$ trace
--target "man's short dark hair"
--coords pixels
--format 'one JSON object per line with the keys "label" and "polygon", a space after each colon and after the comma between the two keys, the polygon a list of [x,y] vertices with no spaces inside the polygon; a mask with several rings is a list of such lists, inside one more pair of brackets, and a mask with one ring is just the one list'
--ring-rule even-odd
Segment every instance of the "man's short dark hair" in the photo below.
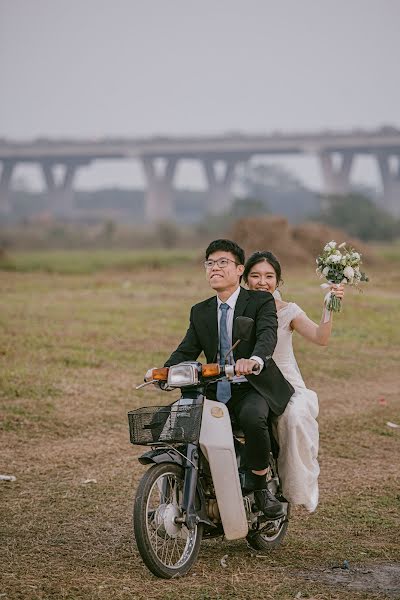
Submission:
{"label": "man's short dark hair", "polygon": [[219,251],[224,251],[229,252],[234,255],[236,259],[238,264],[244,265],[245,261],[245,254],[243,249],[236,243],[230,240],[226,239],[219,239],[211,242],[207,248],[205,254],[206,261],[212,253]]}

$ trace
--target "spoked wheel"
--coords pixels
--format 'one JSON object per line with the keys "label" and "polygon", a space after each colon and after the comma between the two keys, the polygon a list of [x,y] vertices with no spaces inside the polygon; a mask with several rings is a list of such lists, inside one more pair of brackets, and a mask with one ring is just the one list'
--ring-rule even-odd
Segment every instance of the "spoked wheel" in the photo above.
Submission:
{"label": "spoked wheel", "polygon": [[175,464],[164,463],[152,466],[143,477],[138,488],[134,505],[134,531],[139,552],[145,564],[153,574],[159,577],[168,579],[185,575],[190,569],[198,557],[202,535],[202,524],[198,524],[195,528],[191,530],[177,520],[182,517],[182,507],[184,471],[181,467]]}
{"label": "spoked wheel", "polygon": [[248,544],[254,549],[262,551],[267,551],[278,547],[283,541],[286,535],[288,526],[288,522],[290,515],[290,504],[287,504],[287,512],[284,517],[268,523],[264,526],[260,532],[253,532],[248,534],[247,539]]}

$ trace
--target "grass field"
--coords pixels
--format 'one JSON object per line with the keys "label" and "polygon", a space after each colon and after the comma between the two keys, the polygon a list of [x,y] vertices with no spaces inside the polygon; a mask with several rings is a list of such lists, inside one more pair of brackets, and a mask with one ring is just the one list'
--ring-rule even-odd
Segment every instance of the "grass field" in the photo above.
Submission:
{"label": "grass field", "polygon": [[[334,332],[328,348],[315,347],[297,338],[295,343],[298,360],[308,386],[317,391],[320,399],[321,465],[321,504],[312,516],[299,509],[294,510],[285,546],[267,556],[256,555],[242,542],[204,541],[198,563],[187,578],[167,582],[155,579],[143,566],[133,541],[131,519],[133,493],[144,470],[136,460],[140,450],[128,444],[127,410],[148,404],[169,403],[174,397],[153,389],[134,391],[148,367],[161,365],[185,332],[190,304],[210,295],[197,253],[109,254],[27,254],[13,256],[0,272],[0,431],[1,439],[0,474],[16,475],[16,482],[0,482],[1,521],[0,526],[0,598],[31,600],[187,599],[204,600],[258,598],[268,599],[311,598],[320,600],[371,598],[381,590],[370,578],[400,563],[400,430],[387,427],[386,422],[400,423],[399,371],[400,357],[400,251],[387,252],[388,262],[370,272],[371,281],[363,294],[348,290],[343,313],[335,318]],[[284,298],[298,302],[313,319],[319,320],[323,300],[313,267],[285,272]],[[364,582],[359,589],[348,586],[354,573]],[[349,574],[333,568],[346,560],[351,564]],[[393,598],[400,595],[388,585],[387,592]],[[227,568],[221,566],[220,559],[227,554]],[[83,483],[92,478],[98,483]]]}

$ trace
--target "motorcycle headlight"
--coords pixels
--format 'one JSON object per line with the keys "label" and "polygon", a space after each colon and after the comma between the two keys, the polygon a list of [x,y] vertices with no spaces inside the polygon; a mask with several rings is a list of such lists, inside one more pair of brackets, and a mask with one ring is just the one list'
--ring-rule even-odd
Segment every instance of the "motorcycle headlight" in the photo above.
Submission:
{"label": "motorcycle headlight", "polygon": [[191,385],[195,385],[199,383],[197,364],[195,363],[182,363],[170,367],[168,375],[168,386],[181,387]]}

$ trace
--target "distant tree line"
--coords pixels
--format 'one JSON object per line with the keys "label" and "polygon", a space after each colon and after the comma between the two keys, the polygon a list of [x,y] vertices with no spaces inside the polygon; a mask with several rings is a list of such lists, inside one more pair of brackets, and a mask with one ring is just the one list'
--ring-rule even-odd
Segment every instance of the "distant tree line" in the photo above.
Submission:
{"label": "distant tree line", "polygon": [[313,216],[313,220],[343,229],[351,236],[359,238],[366,241],[391,241],[400,237],[400,219],[397,219],[378,206],[369,198],[360,194],[355,193],[344,196],[321,196],[320,210]]}

